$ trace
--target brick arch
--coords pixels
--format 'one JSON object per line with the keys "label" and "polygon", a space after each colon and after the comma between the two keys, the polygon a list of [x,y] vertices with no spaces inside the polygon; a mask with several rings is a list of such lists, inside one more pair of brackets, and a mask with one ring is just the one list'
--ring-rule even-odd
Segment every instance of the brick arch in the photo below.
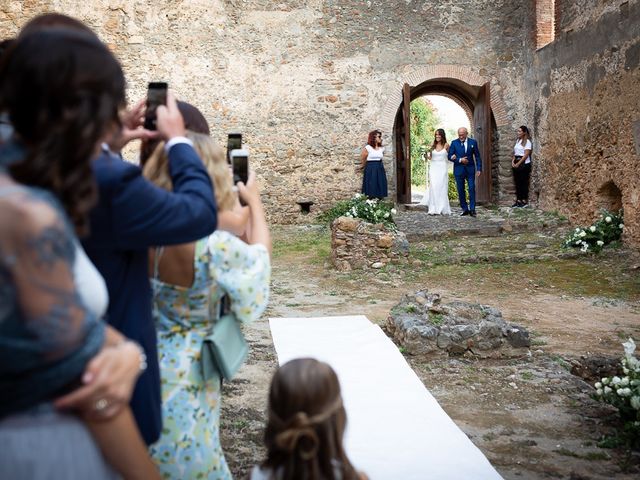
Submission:
{"label": "brick arch", "polygon": [[[412,86],[417,86],[429,80],[436,79],[452,79],[461,81],[473,86],[480,86],[491,80],[468,67],[453,65],[436,65],[434,66],[426,66],[408,73],[402,77],[395,88],[393,88],[383,108],[379,126],[385,132],[392,132],[399,106],[402,102],[402,88],[403,84],[407,83]],[[496,92],[496,88],[491,88],[491,108],[497,127],[508,125],[509,120],[506,107],[502,99]]]}

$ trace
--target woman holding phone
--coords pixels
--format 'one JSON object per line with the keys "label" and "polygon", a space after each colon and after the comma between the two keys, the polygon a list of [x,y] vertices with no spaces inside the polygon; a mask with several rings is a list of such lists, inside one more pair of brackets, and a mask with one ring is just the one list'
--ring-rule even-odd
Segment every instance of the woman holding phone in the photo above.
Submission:
{"label": "woman holding phone", "polygon": [[[222,296],[230,299],[230,308],[236,319],[244,323],[257,319],[266,307],[269,291],[271,241],[254,173],[250,171],[248,181],[237,183],[237,195],[233,189],[229,168],[222,151],[209,136],[187,131],[187,137],[192,141],[214,184],[220,228],[212,234],[194,243],[151,249],[149,253],[150,274],[154,292],[154,318],[158,334],[158,348],[161,371],[164,427],[160,440],[151,447],[151,453],[165,479],[201,478],[214,479],[232,478],[220,444],[219,427],[221,395],[221,377],[205,378],[200,359],[202,344],[216,322]],[[171,190],[172,185],[167,157],[161,144],[146,162],[143,173],[151,182],[164,189]],[[245,202],[249,213],[248,244],[224,229],[226,216],[237,204],[239,195]]]}

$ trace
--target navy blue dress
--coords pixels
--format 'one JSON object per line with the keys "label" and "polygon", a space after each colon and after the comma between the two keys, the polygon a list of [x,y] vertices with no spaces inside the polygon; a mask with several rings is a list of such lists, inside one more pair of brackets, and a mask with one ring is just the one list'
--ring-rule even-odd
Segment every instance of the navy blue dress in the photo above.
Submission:
{"label": "navy blue dress", "polygon": [[362,193],[371,198],[386,198],[388,194],[386,174],[382,160],[384,152],[384,147],[375,149],[369,145],[365,145],[368,155],[363,177]]}

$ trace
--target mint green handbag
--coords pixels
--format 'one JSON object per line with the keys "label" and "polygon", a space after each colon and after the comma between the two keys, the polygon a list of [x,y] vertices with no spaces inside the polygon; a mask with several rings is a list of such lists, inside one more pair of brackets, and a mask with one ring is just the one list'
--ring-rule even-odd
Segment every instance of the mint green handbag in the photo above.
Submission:
{"label": "mint green handbag", "polygon": [[204,378],[208,379],[220,376],[225,380],[231,381],[246,359],[248,355],[248,345],[240,328],[240,326],[234,315],[230,313],[226,313],[219,318],[214,325],[211,333],[203,339],[201,354],[201,364]]}

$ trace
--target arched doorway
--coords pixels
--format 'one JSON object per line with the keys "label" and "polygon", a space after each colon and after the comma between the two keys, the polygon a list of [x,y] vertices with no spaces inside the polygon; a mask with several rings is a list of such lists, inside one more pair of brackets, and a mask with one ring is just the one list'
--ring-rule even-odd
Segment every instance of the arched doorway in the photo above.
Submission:
{"label": "arched doorway", "polygon": [[411,203],[411,185],[410,114],[409,110],[411,101],[425,95],[443,95],[452,99],[466,111],[470,112],[471,124],[470,135],[478,141],[483,165],[483,174],[476,183],[476,199],[478,203],[491,203],[493,199],[493,186],[494,180],[492,159],[493,155],[492,147],[494,130],[496,125],[491,106],[490,86],[488,82],[478,85],[472,85],[462,80],[454,78],[431,78],[414,87],[405,82],[402,88],[402,101],[397,111],[394,123],[393,132],[396,167],[396,193],[398,203],[406,204]]}

